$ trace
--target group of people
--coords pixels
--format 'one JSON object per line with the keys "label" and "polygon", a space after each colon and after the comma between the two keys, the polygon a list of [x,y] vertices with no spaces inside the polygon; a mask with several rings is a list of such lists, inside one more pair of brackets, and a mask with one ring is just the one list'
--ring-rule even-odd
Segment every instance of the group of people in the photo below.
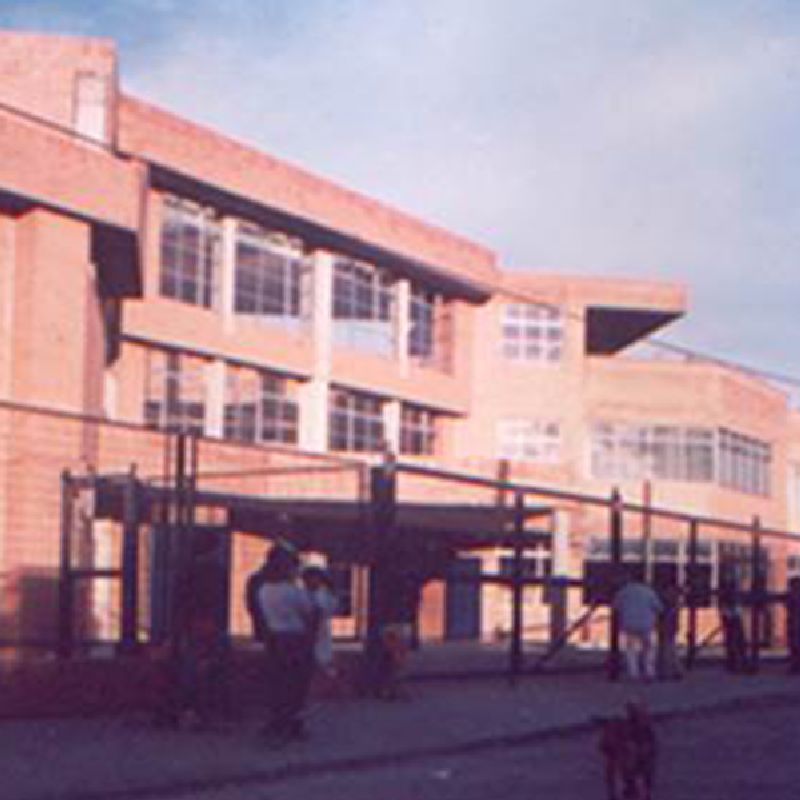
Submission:
{"label": "group of people", "polygon": [[[631,579],[624,582],[614,595],[612,606],[618,617],[620,631],[624,637],[626,667],[628,677],[635,680],[678,679],[683,675],[676,644],[682,600],[681,589],[675,585],[666,586],[658,592],[643,582]],[[728,579],[722,581],[717,592],[717,600],[726,669],[733,673],[746,673],[751,666],[739,591],[735,581]],[[786,629],[790,672],[800,673],[800,576],[790,579],[785,597]]]}
{"label": "group of people", "polygon": [[265,737],[276,744],[306,737],[304,716],[307,698],[312,679],[317,670],[330,677],[334,674],[331,621],[336,611],[336,600],[328,574],[322,568],[311,566],[301,569],[298,553],[287,544],[279,543],[270,550],[262,567],[249,577],[246,587],[246,604],[253,623],[254,635],[264,648],[267,674],[265,681],[268,717],[264,730]]}

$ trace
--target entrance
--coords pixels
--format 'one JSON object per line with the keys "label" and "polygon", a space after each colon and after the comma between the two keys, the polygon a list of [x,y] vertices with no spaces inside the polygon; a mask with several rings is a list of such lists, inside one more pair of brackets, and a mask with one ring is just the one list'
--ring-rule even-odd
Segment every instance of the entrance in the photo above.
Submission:
{"label": "entrance", "polygon": [[481,633],[481,593],[482,587],[478,579],[482,569],[482,562],[480,558],[464,557],[455,560],[450,566],[446,582],[445,621],[445,638],[449,640],[467,640],[479,638]]}

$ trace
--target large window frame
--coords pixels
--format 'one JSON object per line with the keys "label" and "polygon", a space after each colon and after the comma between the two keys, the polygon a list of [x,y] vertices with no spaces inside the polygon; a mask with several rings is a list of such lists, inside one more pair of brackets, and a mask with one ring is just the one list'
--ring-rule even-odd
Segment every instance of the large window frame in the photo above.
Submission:
{"label": "large window frame", "polygon": [[300,242],[282,234],[272,232],[250,223],[240,222],[236,229],[234,280],[234,312],[239,315],[262,319],[285,322],[298,321],[308,313],[306,296],[309,277],[309,265]]}
{"label": "large window frame", "polygon": [[718,428],[719,450],[719,481],[721,485],[747,493],[764,496],[769,496],[771,489],[770,477],[772,460],[772,449],[770,444],[750,436],[745,435],[726,428]]}
{"label": "large window frame", "polygon": [[334,260],[332,300],[332,314],[334,337],[337,343],[381,355],[390,356],[395,353],[397,300],[394,277],[386,270],[367,263],[337,256]]}
{"label": "large window frame", "polygon": [[562,461],[562,439],[560,422],[556,420],[534,419],[505,419],[497,423],[497,450],[499,458],[517,462],[545,464],[556,464]]}
{"label": "large window frame", "polygon": [[209,309],[216,308],[222,257],[222,229],[214,211],[177,197],[164,197],[161,233],[160,294],[165,297]]}
{"label": "large window frame", "polygon": [[592,426],[591,437],[590,470],[593,477],[601,479],[624,480],[658,479],[699,483],[717,483],[724,487],[751,494],[769,496],[771,489],[772,448],[769,443],[725,428],[599,421]]}
{"label": "large window frame", "polygon": [[386,428],[384,418],[384,401],[379,397],[369,394],[336,387],[331,387],[329,394],[329,449],[335,452],[382,452],[386,446]]}
{"label": "large window frame", "polygon": [[415,405],[403,403],[401,407],[400,430],[400,453],[405,455],[434,456],[437,452],[439,419],[440,415],[430,409]]}
{"label": "large window frame", "polygon": [[206,364],[197,358],[177,351],[152,349],[148,351],[147,382],[145,387],[144,414],[145,425],[155,429],[201,435],[205,433],[207,398]]}
{"label": "large window frame", "polygon": [[297,396],[297,382],[285,376],[266,370],[229,366],[226,373],[223,435],[225,439],[252,443],[296,445],[299,440],[300,411]]}
{"label": "large window frame", "polygon": [[502,331],[502,354],[508,360],[525,363],[554,364],[562,361],[565,339],[565,316],[561,306],[527,303],[507,303],[503,308]]}

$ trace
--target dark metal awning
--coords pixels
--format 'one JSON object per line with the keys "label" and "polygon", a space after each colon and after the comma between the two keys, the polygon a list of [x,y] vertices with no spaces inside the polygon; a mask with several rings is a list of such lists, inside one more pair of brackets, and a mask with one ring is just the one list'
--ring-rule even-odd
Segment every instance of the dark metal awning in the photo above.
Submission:
{"label": "dark metal awning", "polygon": [[[194,493],[193,500],[198,508],[211,508],[226,511],[229,530],[268,538],[288,537],[303,549],[345,552],[352,556],[365,548],[373,536],[369,505],[359,500],[335,500],[322,498],[274,497],[201,491]],[[392,531],[410,544],[433,544],[455,550],[513,546],[517,541],[528,547],[550,541],[550,532],[530,529],[530,521],[549,517],[551,509],[545,506],[531,506],[524,508],[525,530],[520,534],[514,533],[515,509],[491,504],[447,504],[398,501]],[[123,485],[120,481],[99,479],[95,482],[96,490],[95,507],[97,517],[123,519]],[[140,519],[158,525],[160,508],[174,497],[174,489],[142,484],[138,499]]]}
{"label": "dark metal awning", "polygon": [[591,306],[587,308],[586,335],[586,349],[588,355],[611,355],[640,340],[654,331],[682,316],[682,311],[661,310],[603,306]]}

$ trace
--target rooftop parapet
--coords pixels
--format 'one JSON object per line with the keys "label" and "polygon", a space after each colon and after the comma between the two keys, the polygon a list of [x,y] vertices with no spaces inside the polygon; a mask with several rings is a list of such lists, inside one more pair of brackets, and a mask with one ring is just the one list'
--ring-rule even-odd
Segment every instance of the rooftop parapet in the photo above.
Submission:
{"label": "rooftop parapet", "polygon": [[484,284],[498,280],[495,254],[490,250],[297,167],[135,98],[123,95],[120,105],[120,149],[154,166],[280,213],[324,234],[362,245],[366,254],[370,247],[399,258],[411,271],[428,272],[445,282],[452,281],[473,292],[485,293]]}

